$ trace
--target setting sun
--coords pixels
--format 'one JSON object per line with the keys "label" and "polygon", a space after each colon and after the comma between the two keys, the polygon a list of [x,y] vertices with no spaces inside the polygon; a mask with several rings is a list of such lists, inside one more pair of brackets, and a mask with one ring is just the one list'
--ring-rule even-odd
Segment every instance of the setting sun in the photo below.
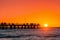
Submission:
{"label": "setting sun", "polygon": [[48,27],[48,24],[44,24],[44,27]]}

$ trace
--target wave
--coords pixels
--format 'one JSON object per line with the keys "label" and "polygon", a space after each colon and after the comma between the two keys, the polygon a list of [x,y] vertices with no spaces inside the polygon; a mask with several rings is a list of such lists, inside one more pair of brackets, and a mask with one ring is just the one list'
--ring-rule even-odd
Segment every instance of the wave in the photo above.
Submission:
{"label": "wave", "polygon": [[42,35],[43,36],[37,35],[16,35],[14,36],[12,35],[0,34],[0,38],[16,38],[27,37],[32,37],[30,36],[35,37],[33,36],[38,37],[47,37],[45,38],[54,37],[60,37],[60,35],[55,35],[57,34],[53,35],[48,35],[46,36]]}

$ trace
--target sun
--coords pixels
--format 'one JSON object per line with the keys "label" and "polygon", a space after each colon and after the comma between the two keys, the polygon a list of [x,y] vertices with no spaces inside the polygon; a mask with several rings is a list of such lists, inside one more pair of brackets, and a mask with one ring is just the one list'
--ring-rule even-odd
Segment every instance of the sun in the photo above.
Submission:
{"label": "sun", "polygon": [[48,27],[48,24],[44,24],[44,27]]}

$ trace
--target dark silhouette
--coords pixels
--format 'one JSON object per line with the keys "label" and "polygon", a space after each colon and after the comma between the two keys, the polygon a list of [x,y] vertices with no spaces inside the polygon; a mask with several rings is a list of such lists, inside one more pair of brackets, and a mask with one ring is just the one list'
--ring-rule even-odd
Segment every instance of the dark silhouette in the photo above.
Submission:
{"label": "dark silhouette", "polygon": [[0,23],[0,29],[36,29],[41,28],[39,26],[41,25],[34,23],[29,23],[17,24],[11,23],[7,23],[3,22],[5,23]]}

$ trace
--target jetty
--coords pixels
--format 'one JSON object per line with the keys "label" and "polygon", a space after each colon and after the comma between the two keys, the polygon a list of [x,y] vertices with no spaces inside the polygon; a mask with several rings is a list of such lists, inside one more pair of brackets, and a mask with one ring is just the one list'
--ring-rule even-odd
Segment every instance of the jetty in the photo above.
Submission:
{"label": "jetty", "polygon": [[8,23],[0,23],[0,29],[37,29],[41,26],[39,24],[33,23],[24,23],[20,24]]}

